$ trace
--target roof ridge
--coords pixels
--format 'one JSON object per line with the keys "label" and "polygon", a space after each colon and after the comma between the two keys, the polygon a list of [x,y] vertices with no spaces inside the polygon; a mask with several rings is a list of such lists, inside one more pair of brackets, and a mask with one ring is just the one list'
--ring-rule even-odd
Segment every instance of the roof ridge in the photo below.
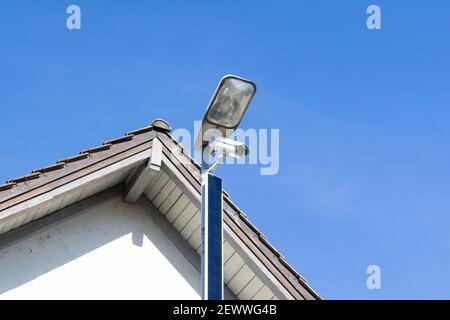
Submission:
{"label": "roof ridge", "polygon": [[40,178],[42,174],[62,169],[68,164],[81,160],[87,159],[92,154],[110,150],[113,145],[115,145],[132,140],[136,136],[149,132],[153,130],[164,132],[171,132],[171,126],[167,121],[157,118],[148,126],[131,131],[125,133],[123,136],[105,141],[99,146],[94,147],[82,150],[78,154],[55,161],[57,163],[44,166],[34,170],[29,174],[7,180],[4,184],[0,184],[0,192],[7,191],[12,192],[15,187],[20,183],[23,183]]}

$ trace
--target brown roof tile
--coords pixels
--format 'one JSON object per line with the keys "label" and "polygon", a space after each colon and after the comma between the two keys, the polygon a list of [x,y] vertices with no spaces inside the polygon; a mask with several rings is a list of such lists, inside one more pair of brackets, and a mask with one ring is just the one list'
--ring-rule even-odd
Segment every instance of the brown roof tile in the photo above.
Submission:
{"label": "brown roof tile", "polygon": [[3,191],[8,190],[12,188],[17,184],[15,183],[10,183],[12,182],[8,183],[7,183],[0,185],[0,191]]}
{"label": "brown roof tile", "polygon": [[58,164],[63,163],[70,163],[81,160],[86,159],[90,156],[89,155],[88,153],[84,153],[80,154],[70,157],[57,161]]}
{"label": "brown roof tile", "polygon": [[36,179],[40,177],[40,173],[34,173],[27,175],[23,176],[8,180],[7,183],[13,183],[17,184],[18,183],[25,182]]}
{"label": "brown roof tile", "polygon": [[58,170],[64,168],[65,164],[66,163],[58,163],[56,164],[55,164],[43,167],[32,171],[32,173],[44,173],[53,171]]}
{"label": "brown roof tile", "polygon": [[117,138],[110,140],[107,141],[102,144],[106,145],[112,145],[121,143],[129,141],[133,139],[134,135],[133,134],[129,134],[131,135],[128,135]]}
{"label": "brown roof tile", "polygon": [[87,149],[81,151],[80,154],[90,154],[99,152],[103,151],[108,150],[111,148],[112,144],[105,144],[103,145]]}

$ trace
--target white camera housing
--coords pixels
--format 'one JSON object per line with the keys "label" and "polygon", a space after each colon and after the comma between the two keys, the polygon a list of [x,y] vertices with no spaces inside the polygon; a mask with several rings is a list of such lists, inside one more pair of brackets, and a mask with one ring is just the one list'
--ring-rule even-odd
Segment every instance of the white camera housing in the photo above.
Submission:
{"label": "white camera housing", "polygon": [[212,152],[221,154],[225,157],[230,157],[239,158],[248,155],[250,149],[243,143],[233,140],[221,137],[211,137],[210,141],[208,146]]}

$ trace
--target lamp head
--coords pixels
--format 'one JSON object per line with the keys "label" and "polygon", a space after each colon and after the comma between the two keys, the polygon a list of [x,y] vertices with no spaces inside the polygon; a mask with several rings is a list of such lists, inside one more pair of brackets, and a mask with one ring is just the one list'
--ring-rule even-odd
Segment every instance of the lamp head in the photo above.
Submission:
{"label": "lamp head", "polygon": [[210,139],[216,136],[227,138],[237,128],[243,117],[256,91],[256,85],[251,81],[232,75],[228,75],[222,78],[209,104],[204,118],[202,123],[202,127],[196,142],[196,148],[201,150],[202,144],[208,143]]}

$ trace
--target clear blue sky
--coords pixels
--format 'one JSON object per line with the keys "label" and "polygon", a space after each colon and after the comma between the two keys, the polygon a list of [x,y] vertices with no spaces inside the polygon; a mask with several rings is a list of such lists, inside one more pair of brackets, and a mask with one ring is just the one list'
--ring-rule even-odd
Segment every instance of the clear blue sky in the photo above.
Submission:
{"label": "clear blue sky", "polygon": [[[0,78],[1,136],[0,181],[21,175],[136,128],[145,126],[158,117],[167,119],[174,128],[192,128],[193,120],[200,120],[218,81],[223,74],[234,73],[257,82],[258,92],[242,124],[242,128],[280,128],[281,144],[280,173],[274,176],[260,176],[258,166],[223,167],[218,173],[225,179],[224,185],[238,205],[325,299],[354,298],[358,299],[399,298],[450,298],[450,45],[449,36],[450,2],[446,0],[420,1],[219,1],[34,1],[2,0],[0,4]],[[70,32],[66,27],[66,6],[77,3],[82,9],[82,30]],[[369,4],[379,4],[382,10],[382,31],[369,31],[366,27],[366,9]],[[382,272],[382,289],[371,291],[366,288],[366,267],[372,264],[380,265]]]}

